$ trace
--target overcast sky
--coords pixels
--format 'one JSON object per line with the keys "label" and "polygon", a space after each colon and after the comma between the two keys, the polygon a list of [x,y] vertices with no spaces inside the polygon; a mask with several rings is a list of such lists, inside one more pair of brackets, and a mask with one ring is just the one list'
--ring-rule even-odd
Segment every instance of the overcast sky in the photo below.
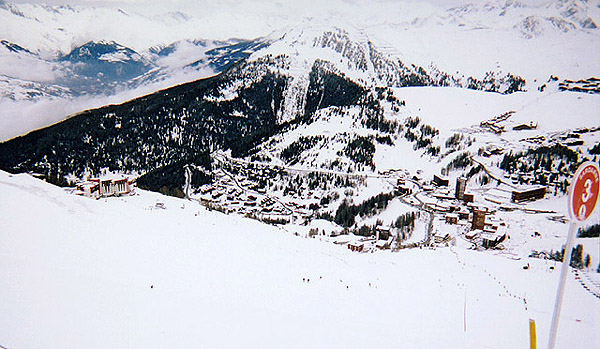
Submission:
{"label": "overcast sky", "polygon": [[[186,8],[226,2],[231,4],[240,3],[249,3],[256,2],[256,0],[178,0],[11,0],[7,0],[7,2],[22,3],[33,3],[53,5],[61,5],[59,4],[72,5],[101,6],[128,6],[146,6],[150,3],[155,4],[160,4],[166,7],[176,7]],[[469,0],[399,0],[406,2],[428,2],[436,5],[447,6],[469,2]],[[275,6],[285,6],[290,3],[297,3],[308,2],[305,0],[258,0],[262,3],[269,3]],[[362,3],[367,4],[374,2],[397,2],[397,0],[345,0],[345,2],[352,4]],[[327,0],[322,1],[327,3]]]}
{"label": "overcast sky", "polygon": [[107,7],[123,9],[127,12],[133,12],[148,15],[154,15],[177,11],[183,12],[193,17],[200,18],[219,15],[224,18],[229,14],[268,21],[278,17],[286,20],[315,17],[334,16],[346,19],[350,18],[365,17],[367,13],[384,13],[397,12],[398,6],[408,3],[429,3],[430,7],[446,7],[480,0],[6,0],[6,2],[80,6],[91,7]]}
{"label": "overcast sky", "polygon": [[[138,14],[154,22],[150,24],[136,17],[118,28],[109,25],[110,20],[81,16],[88,22],[82,23],[76,18],[72,18],[69,23],[60,24],[74,36],[69,46],[60,50],[64,51],[90,40],[107,39],[114,40],[124,44],[135,45],[139,49],[145,49],[144,43],[148,41],[158,42],[173,41],[193,37],[210,37],[214,39],[225,39],[233,37],[251,38],[269,35],[277,31],[305,22],[342,25],[343,24],[365,27],[386,22],[401,22],[430,16],[438,10],[435,5],[447,5],[461,3],[472,0],[271,0],[6,0],[6,2],[56,5],[60,4],[87,7],[107,7],[124,10],[128,14]],[[134,31],[153,29],[149,25],[156,26],[157,22],[169,26],[168,32],[160,31],[144,41],[137,37],[133,41]],[[20,34],[19,28],[13,28],[14,40],[34,48],[37,42]],[[184,21],[176,14],[164,14],[179,11],[190,17]],[[127,29],[123,32],[122,26],[126,24]],[[53,27],[56,23],[52,23],[48,28]]]}

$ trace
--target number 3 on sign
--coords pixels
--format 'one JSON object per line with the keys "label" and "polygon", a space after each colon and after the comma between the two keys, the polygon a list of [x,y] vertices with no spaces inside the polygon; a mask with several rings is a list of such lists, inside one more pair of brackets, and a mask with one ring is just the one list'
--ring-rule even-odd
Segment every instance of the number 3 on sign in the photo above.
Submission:
{"label": "number 3 on sign", "polygon": [[587,220],[595,209],[598,200],[599,188],[599,179],[600,175],[598,165],[592,162],[586,162],[580,166],[575,175],[570,193],[569,208],[572,218],[580,222]]}
{"label": "number 3 on sign", "polygon": [[578,217],[581,219],[585,219],[587,208],[585,204],[589,201],[593,194],[592,191],[592,180],[588,178],[589,179],[586,179],[583,186],[584,186],[584,190],[581,196],[582,202],[578,212]]}
{"label": "number 3 on sign", "polygon": [[582,194],[582,200],[585,204],[592,196],[592,180],[588,178],[585,182],[584,185],[585,190]]}

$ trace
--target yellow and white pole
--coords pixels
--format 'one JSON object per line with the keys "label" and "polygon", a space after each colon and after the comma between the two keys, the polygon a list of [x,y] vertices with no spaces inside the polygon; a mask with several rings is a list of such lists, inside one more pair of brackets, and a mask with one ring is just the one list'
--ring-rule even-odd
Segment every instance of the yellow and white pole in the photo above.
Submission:
{"label": "yellow and white pole", "polygon": [[530,349],[537,349],[537,341],[536,328],[536,324],[534,319],[529,319],[530,340]]}

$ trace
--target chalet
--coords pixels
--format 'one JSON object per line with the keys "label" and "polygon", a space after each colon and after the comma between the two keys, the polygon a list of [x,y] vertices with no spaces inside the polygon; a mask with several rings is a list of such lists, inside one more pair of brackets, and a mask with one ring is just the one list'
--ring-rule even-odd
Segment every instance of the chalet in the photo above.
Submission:
{"label": "chalet", "polygon": [[430,202],[425,204],[425,207],[431,210],[433,210],[441,212],[449,212],[450,210],[450,205],[442,203],[434,203]]}
{"label": "chalet", "polygon": [[375,243],[375,247],[381,250],[385,250],[390,249],[391,242],[387,240],[379,240]]}
{"label": "chalet", "polygon": [[506,234],[501,235],[495,234],[489,234],[485,233],[487,234],[482,234],[482,246],[485,248],[494,248],[496,247],[506,239]]}
{"label": "chalet", "polygon": [[432,196],[437,199],[442,200],[451,200],[455,197],[448,194],[438,193],[434,193]]}
{"label": "chalet", "polygon": [[403,186],[398,186],[395,190],[395,191],[397,194],[398,195],[402,195],[409,194],[411,193],[411,189],[406,186],[402,185]]}
{"label": "chalet", "polygon": [[584,128],[580,128],[573,130],[573,133],[581,134],[590,132],[590,129],[588,128],[582,127]]}
{"label": "chalet", "polygon": [[269,197],[266,197],[261,200],[261,205],[270,205],[274,203],[274,200],[273,199]]}
{"label": "chalet", "polygon": [[485,220],[487,212],[487,210],[475,209],[473,211],[472,226],[472,230],[479,229],[483,230],[485,227]]}
{"label": "chalet", "polygon": [[470,240],[472,240],[480,236],[482,232],[482,230],[477,229],[475,230],[470,231],[466,233],[465,232],[465,237]]}
{"label": "chalet", "polygon": [[470,203],[474,202],[474,194],[472,193],[464,193],[463,196],[463,201],[466,203]]}
{"label": "chalet", "polygon": [[451,212],[452,208],[451,205],[443,202],[439,203],[437,203],[435,208],[439,211],[444,212]]}
{"label": "chalet", "polygon": [[449,213],[450,214],[446,214],[445,218],[445,222],[448,224],[458,224],[458,220],[459,216],[457,214]]}
{"label": "chalet", "polygon": [[580,139],[576,139],[574,140],[569,140],[564,142],[563,145],[566,146],[577,146],[584,145],[584,141]]}
{"label": "chalet", "polygon": [[470,213],[467,209],[462,208],[458,211],[458,215],[460,220],[468,220]]}
{"label": "chalet", "polygon": [[489,157],[493,155],[500,155],[504,152],[504,148],[495,146],[492,145],[492,146],[487,147],[487,149],[483,151],[482,155],[486,157]]}
{"label": "chalet", "polygon": [[391,230],[388,228],[380,226],[379,226],[377,227],[376,228],[376,232],[377,240],[388,240],[391,235]]}
{"label": "chalet", "polygon": [[443,176],[438,176],[436,173],[433,177],[433,183],[438,186],[448,186],[449,184],[449,180],[448,178]]}
{"label": "chalet", "polygon": [[486,224],[483,230],[486,233],[497,233],[498,231],[498,225],[488,224]]}
{"label": "chalet", "polygon": [[215,189],[214,186],[210,185],[205,185],[200,188],[200,192],[203,194],[206,194],[210,192]]}
{"label": "chalet", "polygon": [[92,182],[83,182],[85,183],[81,183],[77,184],[76,189],[77,189],[76,193],[83,196],[88,197],[98,198],[100,197],[99,190],[100,187],[98,183]]}
{"label": "chalet", "polygon": [[488,121],[482,121],[479,125],[483,128],[488,128],[492,131],[497,134],[500,134],[505,131],[504,126],[498,125],[496,123]]}
{"label": "chalet", "polygon": [[423,191],[429,192],[434,191],[435,188],[433,186],[429,185],[423,185],[423,188],[422,186]]}
{"label": "chalet", "polygon": [[532,186],[532,187],[520,189],[521,190],[513,190],[511,198],[511,202],[518,202],[531,200],[535,200],[544,198],[546,191],[546,186]]}
{"label": "chalet", "polygon": [[364,244],[359,242],[351,242],[349,243],[348,244],[348,248],[352,251],[359,252],[363,252],[364,250]]}
{"label": "chalet", "polygon": [[526,123],[515,125],[513,128],[513,130],[531,130],[536,129],[538,125],[534,121],[530,121],[528,124]]}

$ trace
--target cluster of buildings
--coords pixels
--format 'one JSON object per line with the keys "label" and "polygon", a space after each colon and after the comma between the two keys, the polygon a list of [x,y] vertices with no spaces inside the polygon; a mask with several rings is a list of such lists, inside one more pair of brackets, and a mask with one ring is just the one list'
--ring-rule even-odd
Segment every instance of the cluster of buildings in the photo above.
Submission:
{"label": "cluster of buildings", "polygon": [[[463,225],[467,231],[464,233],[465,238],[485,248],[494,248],[507,238],[506,227],[505,223],[497,220],[493,216],[493,210],[486,206],[474,203],[474,194],[467,191],[467,178],[463,177],[456,178],[456,183],[453,196],[447,189],[446,194],[436,194],[432,195],[443,203],[430,203],[427,207],[437,212],[445,212],[444,223],[448,225]],[[516,203],[544,198],[546,191],[546,186],[526,186],[512,190],[511,195],[511,202]],[[449,179],[443,176],[434,175],[432,183],[438,187],[449,187]],[[444,242],[444,237],[434,236],[434,241]]]}
{"label": "cluster of buildings", "polygon": [[288,200],[284,202],[266,194],[266,188],[262,187],[245,176],[238,176],[224,172],[221,168],[214,171],[215,178],[214,182],[200,188],[200,194],[197,198],[207,206],[217,208],[227,213],[235,213],[255,217],[268,222],[286,223],[309,216],[312,213],[306,205]]}
{"label": "cluster of buildings", "polygon": [[105,197],[127,195],[133,193],[134,181],[126,177],[117,177],[111,178],[106,177],[102,178],[92,178],[85,182],[77,184],[75,193],[78,195],[97,199]]}
{"label": "cluster of buildings", "polygon": [[347,243],[348,249],[355,252],[364,252],[375,249],[383,250],[390,249],[393,239],[392,231],[389,227],[385,227],[380,225],[375,228],[375,237],[369,237],[360,239],[355,241],[351,241]]}
{"label": "cluster of buildings", "polygon": [[499,124],[512,116],[515,112],[516,111],[508,111],[489,120],[484,121],[480,122],[480,127],[489,129],[491,131],[497,134],[500,134],[505,131],[505,127]]}

